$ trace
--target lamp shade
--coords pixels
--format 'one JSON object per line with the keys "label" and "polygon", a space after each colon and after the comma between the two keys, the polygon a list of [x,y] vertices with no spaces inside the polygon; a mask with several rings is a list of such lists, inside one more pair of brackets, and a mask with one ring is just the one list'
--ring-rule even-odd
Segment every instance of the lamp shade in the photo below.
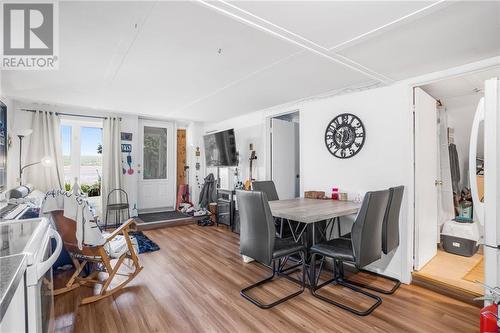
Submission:
{"label": "lamp shade", "polygon": [[44,167],[48,167],[52,166],[53,162],[52,158],[49,156],[45,156],[41,159],[40,163],[41,161],[41,163]]}
{"label": "lamp shade", "polygon": [[26,137],[32,134],[32,129],[26,129],[18,131],[17,135],[22,137]]}

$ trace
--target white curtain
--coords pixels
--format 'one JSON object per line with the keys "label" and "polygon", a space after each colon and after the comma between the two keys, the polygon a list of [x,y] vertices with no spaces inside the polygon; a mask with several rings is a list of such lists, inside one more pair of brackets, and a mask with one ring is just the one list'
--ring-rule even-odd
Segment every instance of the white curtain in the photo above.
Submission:
{"label": "white curtain", "polygon": [[108,195],[113,189],[122,188],[122,177],[121,154],[120,120],[118,117],[107,117],[103,123],[103,166],[101,188],[102,211],[101,218],[102,222],[105,222],[107,199]]}
{"label": "white curtain", "polygon": [[29,145],[27,148],[23,165],[40,162],[43,157],[49,157],[53,164],[47,167],[40,164],[33,165],[25,169],[23,173],[23,184],[33,184],[35,189],[45,192],[51,190],[64,189],[64,171],[62,153],[60,126],[60,118],[56,113],[45,111],[36,111],[33,118],[32,127],[33,131],[29,138]]}

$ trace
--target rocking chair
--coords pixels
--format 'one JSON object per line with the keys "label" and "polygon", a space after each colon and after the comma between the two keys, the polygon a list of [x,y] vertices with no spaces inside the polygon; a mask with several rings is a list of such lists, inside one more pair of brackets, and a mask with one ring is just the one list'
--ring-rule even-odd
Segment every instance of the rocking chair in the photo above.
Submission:
{"label": "rocking chair", "polygon": [[[129,234],[129,231],[135,222],[132,218],[111,233],[101,233],[104,240],[103,245],[91,246],[85,244],[79,249],[76,235],[77,223],[73,220],[65,217],[62,210],[55,210],[51,212],[58,231],[62,238],[65,247],[70,255],[75,267],[75,271],[70,278],[64,287],[53,291],[55,296],[77,288],[83,285],[93,285],[98,284],[102,285],[99,293],[90,297],[86,297],[81,300],[81,304],[88,304],[102,299],[111,295],[121,289],[137,275],[143,268],[140,264]],[[131,273],[123,274],[118,272],[127,257],[133,262],[134,269]],[[94,271],[85,277],[80,276],[87,263],[96,263]],[[126,279],[115,286],[110,287],[111,283],[118,274],[126,277]],[[106,279],[99,279],[100,275],[107,275]],[[112,265],[113,259],[117,259],[116,263]]]}

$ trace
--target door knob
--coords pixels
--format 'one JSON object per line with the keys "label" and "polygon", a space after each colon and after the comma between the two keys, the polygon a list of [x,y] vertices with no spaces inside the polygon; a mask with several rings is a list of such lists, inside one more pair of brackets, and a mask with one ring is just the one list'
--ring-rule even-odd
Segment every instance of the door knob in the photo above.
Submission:
{"label": "door knob", "polygon": [[442,185],[443,185],[443,181],[439,180],[435,180],[435,186]]}

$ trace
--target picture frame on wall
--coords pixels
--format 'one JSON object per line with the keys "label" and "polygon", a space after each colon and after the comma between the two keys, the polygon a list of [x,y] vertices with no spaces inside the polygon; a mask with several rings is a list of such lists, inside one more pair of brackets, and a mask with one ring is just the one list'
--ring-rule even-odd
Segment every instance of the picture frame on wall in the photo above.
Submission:
{"label": "picture frame on wall", "polygon": [[121,132],[121,140],[124,141],[132,141],[132,133],[126,132]]}

